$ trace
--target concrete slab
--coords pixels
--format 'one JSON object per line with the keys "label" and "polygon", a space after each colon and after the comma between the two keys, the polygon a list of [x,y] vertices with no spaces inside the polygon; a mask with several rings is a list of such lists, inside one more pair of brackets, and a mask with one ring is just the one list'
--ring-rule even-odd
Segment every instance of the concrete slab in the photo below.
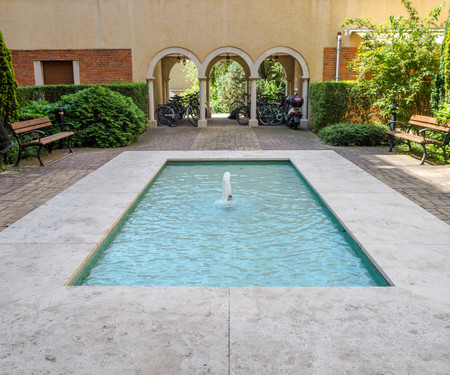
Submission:
{"label": "concrete slab", "polygon": [[408,293],[396,288],[352,288],[232,288],[230,303],[230,333],[231,351],[230,368],[232,374],[428,374],[444,374],[448,371],[449,355],[446,346],[449,338],[447,325],[448,311],[444,306],[437,306],[413,297]]}

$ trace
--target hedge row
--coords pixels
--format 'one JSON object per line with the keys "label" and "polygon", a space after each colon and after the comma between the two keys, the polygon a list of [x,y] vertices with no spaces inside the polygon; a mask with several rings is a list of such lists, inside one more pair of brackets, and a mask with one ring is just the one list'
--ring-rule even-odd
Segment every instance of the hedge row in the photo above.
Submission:
{"label": "hedge row", "polygon": [[319,130],[329,125],[339,123],[374,123],[375,119],[372,111],[370,101],[355,81],[342,81],[338,82],[330,81],[324,82],[312,83],[310,87],[311,116],[315,130]]}
{"label": "hedge row", "polygon": [[33,86],[19,87],[17,91],[17,98],[21,106],[22,106],[31,101],[45,100],[51,103],[56,103],[65,95],[75,93],[93,86],[102,86],[110,89],[132,99],[135,104],[148,116],[148,85],[145,83],[124,83],[122,84],[88,85],[55,85]]}

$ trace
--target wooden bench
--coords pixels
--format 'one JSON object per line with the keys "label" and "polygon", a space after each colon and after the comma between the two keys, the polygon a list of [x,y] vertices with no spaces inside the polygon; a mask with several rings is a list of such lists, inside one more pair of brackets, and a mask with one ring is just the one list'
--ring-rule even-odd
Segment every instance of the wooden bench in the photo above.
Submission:
{"label": "wooden bench", "polygon": [[[435,118],[421,115],[413,115],[410,119],[407,124],[396,121],[392,121],[388,123],[391,130],[387,131],[390,137],[390,145],[389,152],[391,152],[395,144],[395,138],[398,138],[406,140],[411,151],[411,141],[421,145],[423,149],[423,154],[420,165],[423,165],[427,156],[431,154],[438,154],[443,156],[446,163],[448,162],[448,153],[446,149],[449,145],[450,137],[450,128],[449,123],[441,124]],[[443,152],[428,152],[425,145],[435,145],[441,148]],[[441,134],[440,139],[430,138],[431,133],[437,134]]]}
{"label": "wooden bench", "polygon": [[[68,144],[69,152],[73,153],[70,143],[70,137],[75,134],[73,131],[63,131],[64,126],[68,126],[73,129],[74,125],[70,123],[52,124],[48,117],[44,117],[42,118],[35,119],[14,123],[9,123],[9,128],[16,139],[19,146],[19,153],[15,166],[18,166],[22,156],[22,152],[25,148],[33,146],[39,147],[37,154],[32,156],[37,157],[41,166],[45,166],[41,158],[40,154],[42,147],[43,147],[61,139],[68,138]],[[58,127],[61,131],[56,133],[52,132],[54,127]],[[44,129],[51,133],[50,135],[46,134],[43,130]],[[51,153],[51,148],[49,150]]]}

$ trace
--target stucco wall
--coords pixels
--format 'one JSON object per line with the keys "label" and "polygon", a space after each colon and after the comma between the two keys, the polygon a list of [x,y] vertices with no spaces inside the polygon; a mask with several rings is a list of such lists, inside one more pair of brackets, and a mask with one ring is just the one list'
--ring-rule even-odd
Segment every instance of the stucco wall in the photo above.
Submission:
{"label": "stucco wall", "polygon": [[[336,33],[341,30],[337,25],[347,17],[367,17],[377,22],[382,22],[390,15],[404,13],[399,0],[178,0],[61,0],[57,1],[43,0],[0,0],[0,27],[9,48],[13,50],[78,49],[132,49],[133,79],[142,82],[146,77],[147,69],[152,58],[160,51],[169,47],[183,47],[195,54],[201,61],[215,49],[225,46],[231,46],[244,50],[254,62],[264,51],[277,46],[286,46],[299,52],[309,65],[311,81],[321,81],[323,77],[324,48],[336,46]],[[438,4],[438,0],[415,0],[414,4],[422,16]],[[355,47],[359,42],[359,36],[343,36],[343,47]]]}

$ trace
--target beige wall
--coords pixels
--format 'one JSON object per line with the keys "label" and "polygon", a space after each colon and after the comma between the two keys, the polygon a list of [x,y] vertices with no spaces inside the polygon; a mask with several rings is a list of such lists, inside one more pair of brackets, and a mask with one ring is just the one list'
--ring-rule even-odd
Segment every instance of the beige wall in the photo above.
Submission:
{"label": "beige wall", "polygon": [[[336,33],[341,29],[337,26],[347,17],[368,17],[376,22],[382,22],[391,14],[400,14],[403,10],[399,0],[162,0],[0,0],[0,27],[9,48],[14,50],[39,49],[73,49],[132,48],[133,76],[135,81],[145,81],[148,67],[153,57],[160,51],[169,47],[181,47],[191,51],[201,61],[215,49],[226,46],[236,47],[244,51],[255,61],[265,51],[276,46],[285,46],[299,52],[309,65],[311,82],[322,80],[323,58],[323,48],[336,46]],[[414,0],[414,4],[422,16],[441,2],[440,1]],[[343,46],[353,46],[360,42],[357,35],[343,37]],[[447,14],[447,7],[442,13]]]}

